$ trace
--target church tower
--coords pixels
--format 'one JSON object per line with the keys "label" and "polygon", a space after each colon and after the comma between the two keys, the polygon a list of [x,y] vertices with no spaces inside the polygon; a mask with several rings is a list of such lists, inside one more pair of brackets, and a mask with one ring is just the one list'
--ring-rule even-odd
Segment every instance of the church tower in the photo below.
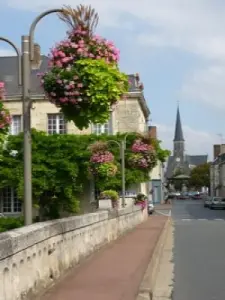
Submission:
{"label": "church tower", "polygon": [[184,139],[182,127],[180,115],[179,107],[178,105],[177,111],[176,122],[174,138],[173,142],[174,144],[173,155],[176,161],[182,163],[184,160],[184,151],[185,141]]}

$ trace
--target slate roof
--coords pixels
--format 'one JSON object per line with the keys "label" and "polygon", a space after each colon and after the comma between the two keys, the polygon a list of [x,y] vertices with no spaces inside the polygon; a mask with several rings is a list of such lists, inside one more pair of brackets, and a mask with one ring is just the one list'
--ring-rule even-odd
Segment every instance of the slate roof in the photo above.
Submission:
{"label": "slate roof", "polygon": [[[14,96],[21,95],[21,88],[18,87],[18,78],[17,80],[18,72],[17,57],[15,56],[10,56],[8,57],[0,57],[0,81],[6,82],[5,83],[6,90],[7,92],[7,96]],[[31,73],[31,94],[36,95],[43,95],[43,91],[40,85],[40,80],[37,75],[38,75],[38,73],[46,72],[48,68],[48,57],[43,55],[41,57],[42,63],[41,61],[40,69],[32,70]],[[130,83],[130,87],[129,92],[140,92],[140,90],[137,86],[136,82],[135,75],[128,75]]]}
{"label": "slate roof", "polygon": [[184,141],[184,139],[182,127],[181,120],[180,116],[179,107],[177,109],[176,124],[175,128],[174,141]]}

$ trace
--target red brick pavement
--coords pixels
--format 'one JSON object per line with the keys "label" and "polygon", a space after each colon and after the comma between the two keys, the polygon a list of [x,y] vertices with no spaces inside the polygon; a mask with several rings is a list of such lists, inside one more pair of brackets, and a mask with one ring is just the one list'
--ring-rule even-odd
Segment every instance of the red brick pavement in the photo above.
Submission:
{"label": "red brick pavement", "polygon": [[152,216],[145,222],[140,225],[135,229],[119,239],[102,249],[85,262],[76,268],[67,276],[40,299],[42,300],[128,300],[135,300],[140,284],[152,255],[156,244],[168,217],[160,216]]}

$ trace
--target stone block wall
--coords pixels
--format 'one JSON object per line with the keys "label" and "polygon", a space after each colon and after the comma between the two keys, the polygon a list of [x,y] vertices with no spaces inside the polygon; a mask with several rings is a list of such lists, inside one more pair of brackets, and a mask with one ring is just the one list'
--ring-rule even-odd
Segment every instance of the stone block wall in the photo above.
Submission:
{"label": "stone block wall", "polygon": [[100,247],[116,239],[128,230],[143,222],[147,217],[147,212],[132,206],[115,212],[105,211],[57,220],[40,223],[35,224],[0,234],[0,300],[20,300],[24,299],[28,300],[41,291],[47,288],[67,270],[95,251]]}

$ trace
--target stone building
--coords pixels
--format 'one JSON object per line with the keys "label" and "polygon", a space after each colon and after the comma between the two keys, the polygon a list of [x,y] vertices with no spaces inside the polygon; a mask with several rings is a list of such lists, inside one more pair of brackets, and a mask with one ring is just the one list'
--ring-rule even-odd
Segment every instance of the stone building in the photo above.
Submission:
{"label": "stone building", "polygon": [[185,153],[185,140],[184,138],[182,126],[179,108],[178,106],[177,110],[176,121],[174,138],[173,143],[173,155],[169,157],[167,166],[166,175],[166,179],[170,179],[174,178],[177,174],[182,175],[188,177],[190,173],[191,169],[192,169],[197,166],[203,164],[207,162],[208,156],[206,155],[189,155]]}
{"label": "stone building", "polygon": [[[92,124],[89,128],[82,131],[75,127],[72,122],[66,122],[63,116],[55,105],[51,104],[45,96],[40,85],[40,80],[38,74],[46,71],[48,66],[48,57],[40,54],[40,49],[37,44],[35,47],[35,60],[31,67],[31,97],[32,101],[31,118],[31,127],[41,131],[45,131],[49,134],[66,134],[88,134],[92,133],[99,134],[115,134],[119,132],[144,132],[148,130],[148,123],[150,112],[148,107],[137,75],[129,75],[130,87],[126,100],[120,100],[111,114],[110,120],[104,124]],[[10,111],[12,118],[10,133],[14,135],[20,133],[23,129],[22,110],[21,89],[18,85],[17,78],[18,73],[17,64],[17,57],[0,57],[0,81],[4,81],[7,95],[4,102],[5,106]],[[9,188],[3,191],[1,195],[0,206],[0,212],[7,213],[19,213],[21,210],[21,203],[17,199],[16,193],[13,189]],[[146,183],[135,189],[146,192]]]}

